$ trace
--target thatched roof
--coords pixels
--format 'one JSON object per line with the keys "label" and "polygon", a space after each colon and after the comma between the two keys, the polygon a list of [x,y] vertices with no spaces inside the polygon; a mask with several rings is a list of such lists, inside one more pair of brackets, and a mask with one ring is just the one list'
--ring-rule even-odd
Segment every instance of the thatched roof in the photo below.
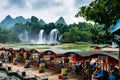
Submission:
{"label": "thatched roof", "polygon": [[108,56],[117,60],[118,60],[119,51],[118,48],[112,49],[114,48],[100,49],[102,50],[92,51],[85,51],[71,50],[55,49],[35,49],[21,48],[17,49],[19,48],[6,48],[4,49],[18,50],[18,51],[23,50],[27,52],[27,51],[32,52],[32,51],[39,54],[44,54],[45,52],[49,52],[49,51],[56,54],[56,55],[60,55],[63,56],[67,54],[72,54],[70,53],[78,54],[76,55],[80,57],[87,58],[97,56]]}

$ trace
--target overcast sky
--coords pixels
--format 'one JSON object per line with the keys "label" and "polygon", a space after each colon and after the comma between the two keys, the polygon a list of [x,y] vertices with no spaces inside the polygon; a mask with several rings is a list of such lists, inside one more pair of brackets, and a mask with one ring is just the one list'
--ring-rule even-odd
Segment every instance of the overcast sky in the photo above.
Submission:
{"label": "overcast sky", "polygon": [[26,18],[30,18],[31,16],[35,16],[40,19],[42,19],[47,23],[51,22],[55,22],[58,18],[62,16],[65,20],[67,24],[69,24],[81,22],[83,21],[83,18],[76,18],[74,17],[77,12],[78,12],[79,8],[80,7],[84,5],[87,5],[92,1],[94,0],[0,0],[0,22],[8,15],[10,15],[14,18],[18,16],[22,16]]}

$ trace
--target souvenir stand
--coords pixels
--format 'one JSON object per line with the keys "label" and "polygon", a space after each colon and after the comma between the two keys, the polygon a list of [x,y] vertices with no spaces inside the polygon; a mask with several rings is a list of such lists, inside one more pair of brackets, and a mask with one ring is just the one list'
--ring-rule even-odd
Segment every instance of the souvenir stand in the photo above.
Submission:
{"label": "souvenir stand", "polygon": [[37,50],[33,49],[29,51],[31,52],[31,53],[30,62],[31,60],[31,65],[33,65],[37,67],[38,67],[40,61],[39,58],[39,52]]}
{"label": "souvenir stand", "polygon": [[73,52],[68,52],[64,54],[64,65],[70,67],[71,67],[75,64],[79,64],[77,63],[79,62],[82,60],[82,56],[77,53]]}
{"label": "souvenir stand", "polygon": [[[91,59],[90,63],[91,67],[89,69],[89,73],[86,74],[89,74],[90,77],[92,74],[91,72],[95,72],[93,71],[97,68],[100,69],[98,68],[102,69],[107,70],[109,73],[115,66],[116,65],[118,64],[118,60],[115,58],[115,54],[116,55],[118,54],[115,52],[108,52],[100,51],[96,51],[98,52],[93,52],[93,54],[91,55],[89,55],[90,60]],[[95,65],[93,64],[96,63]],[[92,71],[91,69],[92,67]]]}
{"label": "souvenir stand", "polygon": [[12,52],[14,56],[13,57],[13,64],[16,65],[18,64],[19,60],[19,50],[15,50],[13,51]]}
{"label": "souvenir stand", "polygon": [[60,79],[64,79],[62,80],[66,79],[64,80],[68,79],[68,78],[67,74],[72,71],[76,73],[77,72],[77,68],[76,67],[78,63],[78,62],[82,60],[82,56],[81,56],[78,54],[74,52],[68,52],[64,53],[64,55],[62,59],[63,59],[63,63],[64,65],[61,69],[61,74],[57,77]]}
{"label": "souvenir stand", "polygon": [[46,68],[50,68],[54,66],[53,60],[56,58],[56,54],[53,52],[49,50],[46,51],[42,53],[44,54],[40,54],[40,60],[39,69],[40,69],[39,72],[42,68],[43,71],[46,66]]}
{"label": "souvenir stand", "polygon": [[9,63],[14,61],[13,60],[13,59],[15,56],[13,48],[10,48],[7,50],[7,54]]}
{"label": "souvenir stand", "polygon": [[56,56],[56,54],[52,51],[48,50],[44,52],[42,53],[44,54],[40,54],[40,58],[41,56],[40,60],[44,61],[46,64],[46,66],[48,66],[52,64],[52,60],[54,60]]}
{"label": "souvenir stand", "polygon": [[1,48],[0,49],[0,68],[2,66],[2,62],[5,62],[4,55],[5,51],[4,53],[5,48],[3,47]]}
{"label": "souvenir stand", "polygon": [[28,68],[30,68],[31,62],[30,58],[31,56],[31,52],[28,50],[26,50],[24,55],[25,59],[25,66],[23,67]]}
{"label": "souvenir stand", "polygon": [[1,54],[0,59],[2,59],[3,61],[5,50],[5,48],[3,47],[1,48],[0,49],[0,56]]}
{"label": "souvenir stand", "polygon": [[20,48],[19,51],[18,57],[19,59],[20,64],[21,63],[25,63],[25,52],[26,52],[24,48]]}
{"label": "souvenir stand", "polygon": [[3,52],[3,62],[5,62],[5,63],[9,62],[8,57],[8,53],[9,49],[5,48],[4,47],[2,54]]}

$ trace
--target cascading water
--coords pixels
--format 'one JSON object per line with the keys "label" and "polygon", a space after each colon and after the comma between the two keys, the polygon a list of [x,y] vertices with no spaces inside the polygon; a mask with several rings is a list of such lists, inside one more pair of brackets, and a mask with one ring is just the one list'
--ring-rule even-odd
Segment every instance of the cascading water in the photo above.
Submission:
{"label": "cascading water", "polygon": [[62,35],[60,35],[58,39],[59,40],[61,40],[62,39]]}
{"label": "cascading water", "polygon": [[45,36],[44,31],[45,30],[40,30],[37,44],[54,44],[58,43],[58,39],[59,41],[62,37],[63,36],[59,34],[61,33],[56,29],[52,29],[49,34]]}
{"label": "cascading water", "polygon": [[50,45],[52,43],[57,43],[58,37],[60,34],[60,32],[56,29],[52,29],[49,35],[49,41]]}
{"label": "cascading water", "polygon": [[44,30],[40,30],[39,34],[38,43],[39,44],[45,44],[46,42],[45,41],[44,34]]}
{"label": "cascading water", "polygon": [[21,41],[25,43],[36,44],[57,44],[58,42],[62,37],[63,36],[59,34],[61,33],[56,29],[52,29],[48,35],[45,35],[45,31],[44,30],[40,30],[39,35],[38,33],[38,38],[36,39],[28,37],[28,31],[26,29],[21,33],[20,33],[19,37]]}

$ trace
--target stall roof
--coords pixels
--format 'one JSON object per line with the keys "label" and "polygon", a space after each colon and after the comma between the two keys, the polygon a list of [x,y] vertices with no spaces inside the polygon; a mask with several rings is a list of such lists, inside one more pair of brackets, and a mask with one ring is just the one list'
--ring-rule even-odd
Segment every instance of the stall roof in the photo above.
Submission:
{"label": "stall roof", "polygon": [[118,54],[119,52],[114,51],[116,52],[112,51],[114,52],[102,51],[83,51],[85,52],[76,53],[82,56],[83,57],[89,57],[94,55],[98,55],[99,57],[99,55],[108,56],[113,58],[117,60],[118,60]]}
{"label": "stall roof", "polygon": [[[107,49],[103,50],[105,49],[101,50],[93,51],[81,51],[73,50],[69,50],[55,49],[33,49],[23,48],[25,51],[29,51],[34,50],[38,51],[38,53],[43,53],[47,51],[51,51],[58,55],[61,54],[59,55],[64,55],[68,53],[74,53],[80,55],[82,57],[91,57],[95,55],[99,55],[97,56],[101,55],[108,56],[113,58],[117,60],[118,60],[118,56],[119,50],[117,49],[112,49],[114,50],[110,49],[109,50]],[[20,49],[16,48],[13,48],[13,50],[20,50],[21,48]]]}

